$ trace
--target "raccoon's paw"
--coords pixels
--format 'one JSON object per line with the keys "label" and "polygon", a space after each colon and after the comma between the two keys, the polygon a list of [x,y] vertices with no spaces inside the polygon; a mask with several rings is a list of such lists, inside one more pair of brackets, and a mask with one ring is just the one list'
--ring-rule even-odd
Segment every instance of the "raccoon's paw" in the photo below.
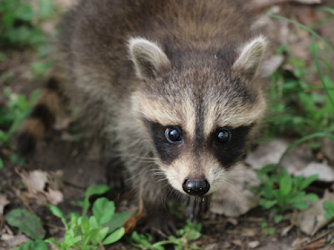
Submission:
{"label": "raccoon's paw", "polygon": [[210,197],[206,197],[205,199],[201,199],[195,198],[190,199],[189,203],[186,208],[185,210],[185,214],[187,218],[188,218],[194,223],[201,222],[203,217],[203,214],[207,212],[208,212],[210,203]]}
{"label": "raccoon's paw", "polygon": [[159,241],[164,240],[169,236],[172,235],[176,235],[176,228],[175,223],[171,215],[170,215],[165,212],[165,213],[161,214],[157,214],[153,216],[148,213],[146,225],[142,231],[145,233],[146,232],[150,233],[152,236],[152,241],[155,242]]}

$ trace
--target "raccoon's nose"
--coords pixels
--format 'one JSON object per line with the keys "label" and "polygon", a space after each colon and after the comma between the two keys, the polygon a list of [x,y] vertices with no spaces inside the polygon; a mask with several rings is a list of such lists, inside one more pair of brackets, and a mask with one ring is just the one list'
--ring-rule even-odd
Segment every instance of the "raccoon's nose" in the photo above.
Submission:
{"label": "raccoon's nose", "polygon": [[195,196],[202,196],[206,194],[209,190],[210,189],[210,185],[208,181],[205,179],[200,181],[196,181],[188,179],[185,179],[184,183],[183,184],[183,189],[187,194]]}

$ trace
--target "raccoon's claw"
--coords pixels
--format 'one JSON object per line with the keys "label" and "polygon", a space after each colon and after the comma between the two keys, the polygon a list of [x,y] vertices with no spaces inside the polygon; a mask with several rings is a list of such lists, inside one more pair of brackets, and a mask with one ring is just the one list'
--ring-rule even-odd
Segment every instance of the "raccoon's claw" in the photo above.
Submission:
{"label": "raccoon's claw", "polygon": [[166,239],[168,236],[172,235],[176,235],[176,227],[174,221],[170,215],[164,215],[160,214],[160,216],[158,216],[150,217],[148,213],[148,220],[146,225],[143,230],[143,232],[147,232],[151,234],[152,236],[152,241],[154,242]]}

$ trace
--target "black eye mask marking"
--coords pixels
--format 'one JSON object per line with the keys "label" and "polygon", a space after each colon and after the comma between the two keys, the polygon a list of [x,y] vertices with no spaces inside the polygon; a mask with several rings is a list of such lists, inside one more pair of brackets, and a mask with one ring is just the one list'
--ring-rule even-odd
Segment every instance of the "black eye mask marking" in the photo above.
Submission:
{"label": "black eye mask marking", "polygon": [[[221,164],[226,168],[227,168],[234,164],[239,158],[242,154],[245,146],[247,136],[253,125],[248,126],[241,126],[233,129],[229,128],[220,128],[213,132],[210,137],[209,144],[212,148],[213,153]],[[217,137],[221,131],[225,131],[227,130],[230,134],[230,140],[225,143],[217,143]]]}
{"label": "black eye mask marking", "polygon": [[[208,141],[203,138],[197,138],[201,141],[196,154],[201,154],[201,150],[209,150],[226,169],[238,161],[244,150],[247,136],[253,125],[248,126],[241,126],[233,129],[228,127],[220,128],[211,133]],[[186,146],[184,142],[185,136],[180,128],[173,126],[163,126],[156,122],[152,122],[148,120],[143,120],[147,127],[156,151],[162,162],[168,165],[172,163],[182,152]],[[173,129],[176,128],[181,134],[181,138],[177,143],[167,140],[168,129]],[[227,135],[228,130],[228,140],[223,137]],[[220,140],[216,137],[221,136]],[[221,134],[222,130],[225,135]],[[206,149],[204,145],[208,145]]]}
{"label": "black eye mask marking", "polygon": [[[155,149],[159,156],[162,161],[166,164],[170,164],[178,157],[181,152],[182,148],[182,132],[178,127],[172,126],[165,127],[158,123],[149,121],[148,120],[144,120],[145,123],[151,136]],[[169,130],[173,129],[177,129],[181,133],[181,137],[177,143],[169,141],[166,137],[166,132],[167,134],[169,133],[165,131],[169,129]]]}

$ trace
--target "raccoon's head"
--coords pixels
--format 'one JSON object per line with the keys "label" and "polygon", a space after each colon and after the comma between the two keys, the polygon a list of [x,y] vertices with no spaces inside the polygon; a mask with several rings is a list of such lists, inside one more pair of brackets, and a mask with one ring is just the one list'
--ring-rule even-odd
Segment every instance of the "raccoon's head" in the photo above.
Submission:
{"label": "raccoon's head", "polygon": [[260,36],[234,49],[225,59],[223,53],[207,51],[197,51],[193,50],[177,56],[167,53],[157,44],[141,38],[134,38],[129,40],[129,51],[135,66],[136,74],[143,82],[134,93],[132,99],[133,108],[138,116],[141,125],[145,130],[160,168],[164,171],[169,183],[177,190],[188,195],[203,196],[213,192],[229,181],[229,170],[239,162],[245,147],[245,143],[254,133],[256,127],[263,116],[266,106],[261,87],[256,75],[267,43],[264,37]]}

